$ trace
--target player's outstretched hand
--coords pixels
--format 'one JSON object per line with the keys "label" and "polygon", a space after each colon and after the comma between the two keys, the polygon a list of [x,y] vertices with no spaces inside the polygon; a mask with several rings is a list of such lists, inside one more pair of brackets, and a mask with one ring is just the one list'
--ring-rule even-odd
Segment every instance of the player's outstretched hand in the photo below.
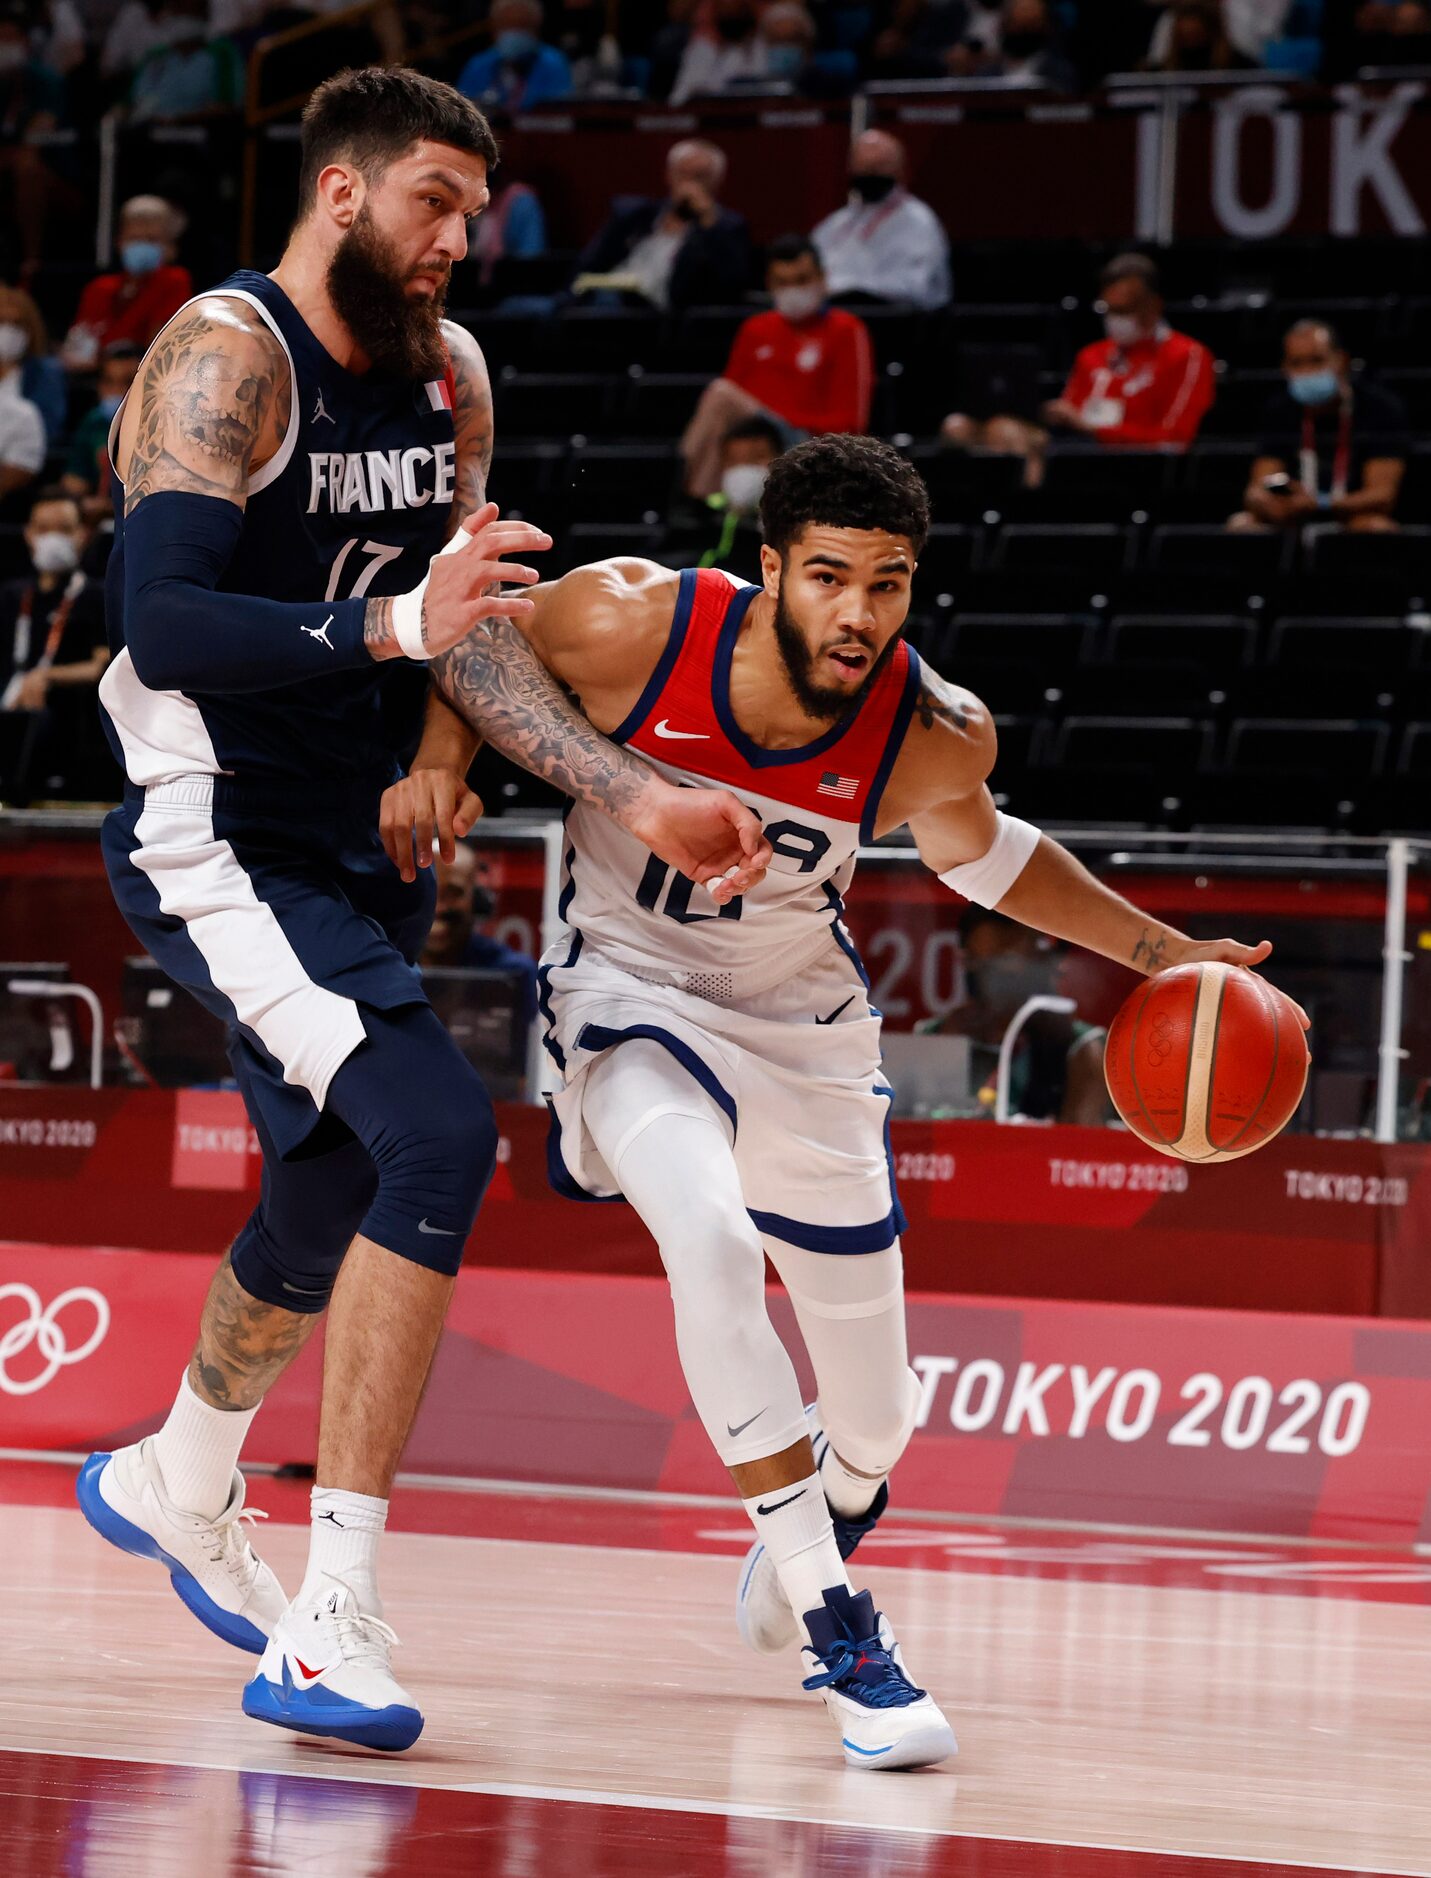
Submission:
{"label": "player's outstretched hand", "polygon": [[758,818],[730,791],[679,787],[657,782],[642,800],[640,808],[627,824],[635,835],[662,860],[705,888],[717,905],[723,905],[759,884],[773,855]]}
{"label": "player's outstretched hand", "polygon": [[416,770],[383,792],[380,810],[380,834],[385,851],[405,882],[416,880],[417,868],[431,866],[434,850],[449,864],[455,857],[455,842],[466,835],[482,815],[483,803],[452,770],[438,768]]}
{"label": "player's outstretched hand", "polygon": [[[1263,940],[1253,947],[1228,939],[1190,943],[1168,964],[1223,963],[1251,969],[1265,962],[1272,952],[1271,942]],[[1288,998],[1297,1013],[1304,1031],[1310,1031],[1310,1017],[1300,1005]]]}
{"label": "player's outstretched hand", "polygon": [[452,539],[431,563],[423,606],[423,636],[430,657],[438,655],[465,638],[475,622],[492,617],[516,617],[532,610],[532,602],[521,596],[486,591],[498,583],[535,586],[543,577],[538,569],[501,558],[514,553],[540,553],[552,547],[551,535],[528,522],[500,519],[497,504],[488,503],[463,520]]}

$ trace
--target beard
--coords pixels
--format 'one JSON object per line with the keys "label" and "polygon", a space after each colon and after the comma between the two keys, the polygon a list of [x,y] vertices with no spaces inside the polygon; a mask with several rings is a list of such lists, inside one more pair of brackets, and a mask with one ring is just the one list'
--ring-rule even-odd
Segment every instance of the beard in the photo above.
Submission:
{"label": "beard", "polygon": [[446,279],[432,298],[410,298],[405,289],[411,275],[403,273],[390,243],[378,232],[365,202],[333,252],[326,274],[326,288],[335,311],[375,366],[402,378],[420,382],[443,376],[448,356],[439,327],[445,311]]}
{"label": "beard", "polygon": [[782,581],[777,597],[773,625],[775,638],[787,680],[797,701],[809,717],[832,724],[858,710],[893,654],[900,635],[893,636],[873,662],[866,677],[854,692],[838,687],[819,684],[814,677],[816,654],[811,652],[786,606]]}

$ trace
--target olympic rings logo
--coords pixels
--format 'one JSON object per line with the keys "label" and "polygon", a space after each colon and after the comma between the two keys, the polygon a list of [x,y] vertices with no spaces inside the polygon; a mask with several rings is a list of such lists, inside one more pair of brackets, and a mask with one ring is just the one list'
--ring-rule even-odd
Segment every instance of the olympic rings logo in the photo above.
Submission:
{"label": "olympic rings logo", "polygon": [[[29,1313],[0,1333],[0,1392],[16,1396],[32,1395],[50,1383],[62,1368],[79,1363],[94,1353],[107,1335],[111,1320],[110,1306],[104,1296],[90,1287],[77,1286],[63,1292],[43,1311],[37,1291],[22,1283],[0,1284],[0,1305],[8,1298],[16,1298],[24,1304]],[[95,1326],[88,1340],[71,1350],[57,1318],[69,1305],[87,1303],[95,1313]],[[7,1363],[34,1345],[46,1365],[37,1375],[21,1382],[12,1379],[6,1372]]]}

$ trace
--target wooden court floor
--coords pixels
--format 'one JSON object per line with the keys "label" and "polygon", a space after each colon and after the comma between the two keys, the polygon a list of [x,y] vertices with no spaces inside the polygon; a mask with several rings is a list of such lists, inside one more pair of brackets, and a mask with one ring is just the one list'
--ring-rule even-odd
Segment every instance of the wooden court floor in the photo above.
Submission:
{"label": "wooden court floor", "polygon": [[[731,1612],[735,1563],[746,1543],[738,1512],[415,1491],[400,1496],[384,1562],[388,1616],[403,1638],[398,1669],[428,1714],[427,1732],[407,1756],[380,1759],[300,1741],[244,1719],[237,1698],[251,1661],[210,1638],[178,1604],[160,1570],[105,1548],[68,1504],[68,1469],[0,1465],[0,1606],[6,1615],[0,1695],[0,1873],[5,1878],[427,1877],[598,1878],[655,1875],[1103,1878],[1319,1870],[1431,1875],[1431,1560],[1245,1545],[1144,1545],[1083,1535],[887,1524],[863,1574],[898,1627],[913,1673],[936,1693],[957,1727],[962,1753],[943,1769],[888,1775],[843,1768],[824,1708],[800,1691],[795,1659],[757,1659],[739,1645]],[[259,1479],[249,1499],[276,1514],[258,1538],[285,1582],[297,1582],[305,1541],[299,1490]]]}

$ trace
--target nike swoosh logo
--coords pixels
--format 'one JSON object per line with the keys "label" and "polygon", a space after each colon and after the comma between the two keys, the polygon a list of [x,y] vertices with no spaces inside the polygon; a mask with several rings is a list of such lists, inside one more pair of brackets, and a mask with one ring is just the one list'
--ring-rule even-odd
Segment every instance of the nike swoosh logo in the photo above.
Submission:
{"label": "nike swoosh logo", "polygon": [[454,1231],[440,1228],[430,1224],[425,1217],[419,1223],[419,1234],[443,1236],[460,1236]]}
{"label": "nike swoosh logo", "polygon": [[727,1423],[728,1434],[732,1437],[736,1437],[752,1424],[761,1415],[765,1413],[765,1406],[760,1411],[740,1424],[733,1426]]}
{"label": "nike swoosh logo", "polygon": [[654,733],[656,737],[668,740],[710,740],[709,733],[689,733],[670,729],[668,721],[664,719],[654,726]]}
{"label": "nike swoosh logo", "polygon": [[817,1016],[815,1020],[818,1025],[828,1025],[833,1023],[854,1000],[854,993],[826,1018]]}
{"label": "nike swoosh logo", "polygon": [[802,1489],[786,1499],[769,1506],[758,1504],[757,1509],[758,1514],[768,1515],[792,1503],[804,1495],[807,1489]]}
{"label": "nike swoosh logo", "polygon": [[307,1683],[315,1682],[325,1673],[328,1666],[324,1666],[316,1671],[309,1668],[305,1665],[296,1656],[291,1659],[295,1666]]}

